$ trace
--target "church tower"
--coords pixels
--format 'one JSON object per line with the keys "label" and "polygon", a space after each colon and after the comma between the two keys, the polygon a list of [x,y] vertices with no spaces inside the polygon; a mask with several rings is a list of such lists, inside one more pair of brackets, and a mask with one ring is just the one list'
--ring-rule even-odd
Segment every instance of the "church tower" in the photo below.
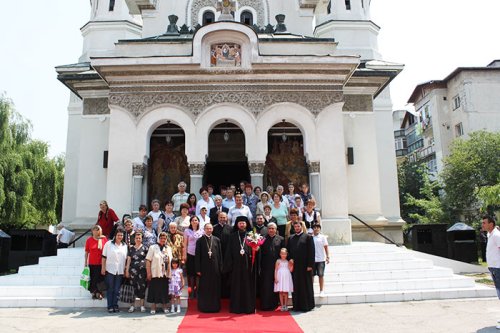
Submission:
{"label": "church tower", "polygon": [[316,8],[314,36],[318,37],[333,38],[338,42],[337,50],[340,54],[347,55],[351,55],[356,54],[360,55],[362,60],[381,60],[381,56],[378,50],[378,33],[381,28],[371,21],[370,12],[370,6],[371,0],[330,0],[328,1],[319,2]]}
{"label": "church tower", "polygon": [[114,49],[114,43],[122,39],[127,39],[140,38],[142,33],[142,26],[140,18],[129,14],[129,9],[125,0],[90,0],[91,8],[90,21],[81,28],[83,39],[83,51],[79,62],[89,61],[90,57],[106,55]]}

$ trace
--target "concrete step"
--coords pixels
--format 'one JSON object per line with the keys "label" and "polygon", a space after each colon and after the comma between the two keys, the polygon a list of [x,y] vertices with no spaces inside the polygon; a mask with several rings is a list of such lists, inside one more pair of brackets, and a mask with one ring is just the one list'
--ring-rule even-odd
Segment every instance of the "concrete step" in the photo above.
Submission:
{"label": "concrete step", "polygon": [[61,276],[51,275],[23,275],[18,274],[14,275],[11,275],[0,277],[0,286],[32,286],[36,285],[41,286],[78,286],[80,279],[80,275],[65,275]]}
{"label": "concrete step", "polygon": [[[25,307],[42,307],[65,308],[99,308],[106,309],[107,305],[106,299],[100,300],[94,300],[89,297],[0,297],[0,308]],[[187,298],[181,298],[181,308],[187,308]],[[129,307],[129,304],[120,302],[119,306],[125,310]],[[150,304],[146,302],[146,306],[149,311]]]}
{"label": "concrete step", "polygon": [[436,267],[420,269],[387,270],[378,271],[348,272],[338,272],[332,269],[331,265],[327,265],[325,271],[325,279],[327,280],[340,282],[359,281],[395,280],[412,279],[447,277],[451,277],[453,273],[452,269],[446,268]]}
{"label": "concrete step", "polygon": [[[336,282],[328,281],[324,282],[324,291],[327,293],[339,294],[348,293],[373,292],[381,292],[404,291],[426,289],[433,289],[437,290],[459,288],[471,288],[475,286],[475,281],[471,278],[453,275],[453,276],[442,278],[411,279],[405,280],[371,281]],[[319,284],[315,282],[314,286],[315,292],[319,293]]]}
{"label": "concrete step", "polygon": [[391,302],[430,300],[449,299],[472,298],[477,298],[496,297],[496,289],[476,284],[474,287],[464,288],[456,288],[441,290],[425,289],[405,291],[377,292],[346,293],[342,294],[326,293],[325,297],[320,297],[318,293],[315,296],[316,305],[329,304],[345,304],[368,303]]}
{"label": "concrete step", "polygon": [[355,272],[378,271],[397,270],[420,269],[429,269],[433,267],[432,261],[423,259],[414,259],[410,260],[401,260],[381,261],[346,263],[337,263],[332,265],[331,271],[336,272]]}

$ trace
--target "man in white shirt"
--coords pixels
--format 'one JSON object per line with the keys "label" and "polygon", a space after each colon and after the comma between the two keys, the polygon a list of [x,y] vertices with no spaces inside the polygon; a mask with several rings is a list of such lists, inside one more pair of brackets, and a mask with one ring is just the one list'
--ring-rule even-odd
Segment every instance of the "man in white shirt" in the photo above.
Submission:
{"label": "man in white shirt", "polygon": [[180,205],[183,203],[187,202],[188,196],[189,198],[189,193],[186,192],[187,184],[183,181],[182,181],[178,183],[178,188],[179,192],[173,195],[171,199],[173,203],[173,211],[177,217],[180,215]]}
{"label": "man in white shirt", "polygon": [[[250,222],[251,220],[252,222],[253,217],[249,207],[244,205],[243,202],[243,198],[241,194],[237,194],[235,197],[235,205],[229,209],[228,216],[229,221],[230,219],[231,225],[232,226],[234,226],[237,217],[242,216],[246,216]],[[251,226],[251,224],[253,223],[249,222]]]}
{"label": "man in white shirt", "polygon": [[317,275],[319,279],[320,293],[320,297],[326,297],[323,290],[324,284],[324,279],[325,261],[327,265],[329,262],[329,256],[327,236],[321,234],[321,224],[313,224],[313,237],[315,248],[315,266],[313,272],[313,280],[315,275]]}
{"label": "man in white shirt", "polygon": [[[488,239],[486,249],[486,253],[487,265],[490,272],[496,288],[497,294],[500,300],[500,232],[496,226],[495,220],[490,216],[484,215],[482,221],[482,229],[487,232]],[[497,325],[496,328],[500,330],[500,325]]]}
{"label": "man in white shirt", "polygon": [[66,229],[64,225],[60,223],[60,224],[57,225],[57,231],[58,229],[57,236],[57,247],[60,248],[67,248],[74,237],[75,233],[70,231]]}
{"label": "man in white shirt", "polygon": [[230,188],[226,190],[226,197],[222,202],[222,206],[228,209],[229,209],[235,205],[236,203],[234,197],[234,190],[233,190]]}

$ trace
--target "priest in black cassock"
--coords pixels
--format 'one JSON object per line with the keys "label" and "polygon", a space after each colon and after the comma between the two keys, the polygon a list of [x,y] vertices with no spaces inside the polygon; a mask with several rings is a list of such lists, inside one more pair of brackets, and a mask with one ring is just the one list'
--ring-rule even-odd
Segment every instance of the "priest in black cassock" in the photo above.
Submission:
{"label": "priest in black cassock", "polygon": [[[213,228],[213,235],[219,238],[221,245],[223,261],[224,263],[224,258],[229,241],[230,235],[232,231],[232,227],[228,225],[228,218],[226,212],[220,212],[218,215],[218,222]],[[222,273],[221,280],[221,298],[225,299],[229,298],[230,294],[230,273]]]}
{"label": "priest in black cassock", "polygon": [[255,312],[256,294],[255,288],[256,278],[256,268],[252,266],[252,250],[245,242],[247,231],[247,227],[251,224],[246,216],[240,216],[236,218],[233,234],[231,234],[228,247],[224,259],[224,272],[231,272],[231,284],[230,307],[230,312],[239,314],[244,313],[249,314]]}
{"label": "priest in black cassock", "polygon": [[293,310],[306,312],[312,310],[315,306],[312,274],[315,261],[315,248],[313,238],[302,230],[302,226],[299,221],[295,221],[292,226],[294,228],[295,234],[290,237],[288,244],[289,260],[293,260],[294,268],[292,275],[294,288],[293,297]]}
{"label": "priest in black cassock", "polygon": [[271,311],[276,309],[279,303],[278,293],[274,293],[275,277],[275,268],[276,262],[279,258],[280,250],[285,247],[284,238],[278,235],[277,234],[277,224],[270,222],[267,227],[267,235],[264,242],[260,248],[260,273],[259,278],[260,300],[260,308],[265,311]]}
{"label": "priest in black cassock", "polygon": [[209,222],[204,227],[205,234],[196,241],[195,266],[196,272],[199,278],[198,293],[198,311],[209,313],[219,312],[221,307],[220,301],[221,295],[221,282],[222,260],[222,255],[220,242],[218,238],[212,235],[213,227]]}

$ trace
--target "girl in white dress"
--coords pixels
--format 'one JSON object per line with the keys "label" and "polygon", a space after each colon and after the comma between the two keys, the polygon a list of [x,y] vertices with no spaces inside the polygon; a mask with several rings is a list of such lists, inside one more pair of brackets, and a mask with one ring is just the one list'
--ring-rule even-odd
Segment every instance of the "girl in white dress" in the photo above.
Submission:
{"label": "girl in white dress", "polygon": [[288,311],[287,303],[288,299],[288,293],[293,291],[293,282],[291,272],[293,272],[293,262],[288,261],[287,258],[288,253],[286,248],[282,248],[280,251],[280,259],[277,260],[275,266],[275,281],[274,292],[278,292],[280,300],[281,307],[281,311]]}

